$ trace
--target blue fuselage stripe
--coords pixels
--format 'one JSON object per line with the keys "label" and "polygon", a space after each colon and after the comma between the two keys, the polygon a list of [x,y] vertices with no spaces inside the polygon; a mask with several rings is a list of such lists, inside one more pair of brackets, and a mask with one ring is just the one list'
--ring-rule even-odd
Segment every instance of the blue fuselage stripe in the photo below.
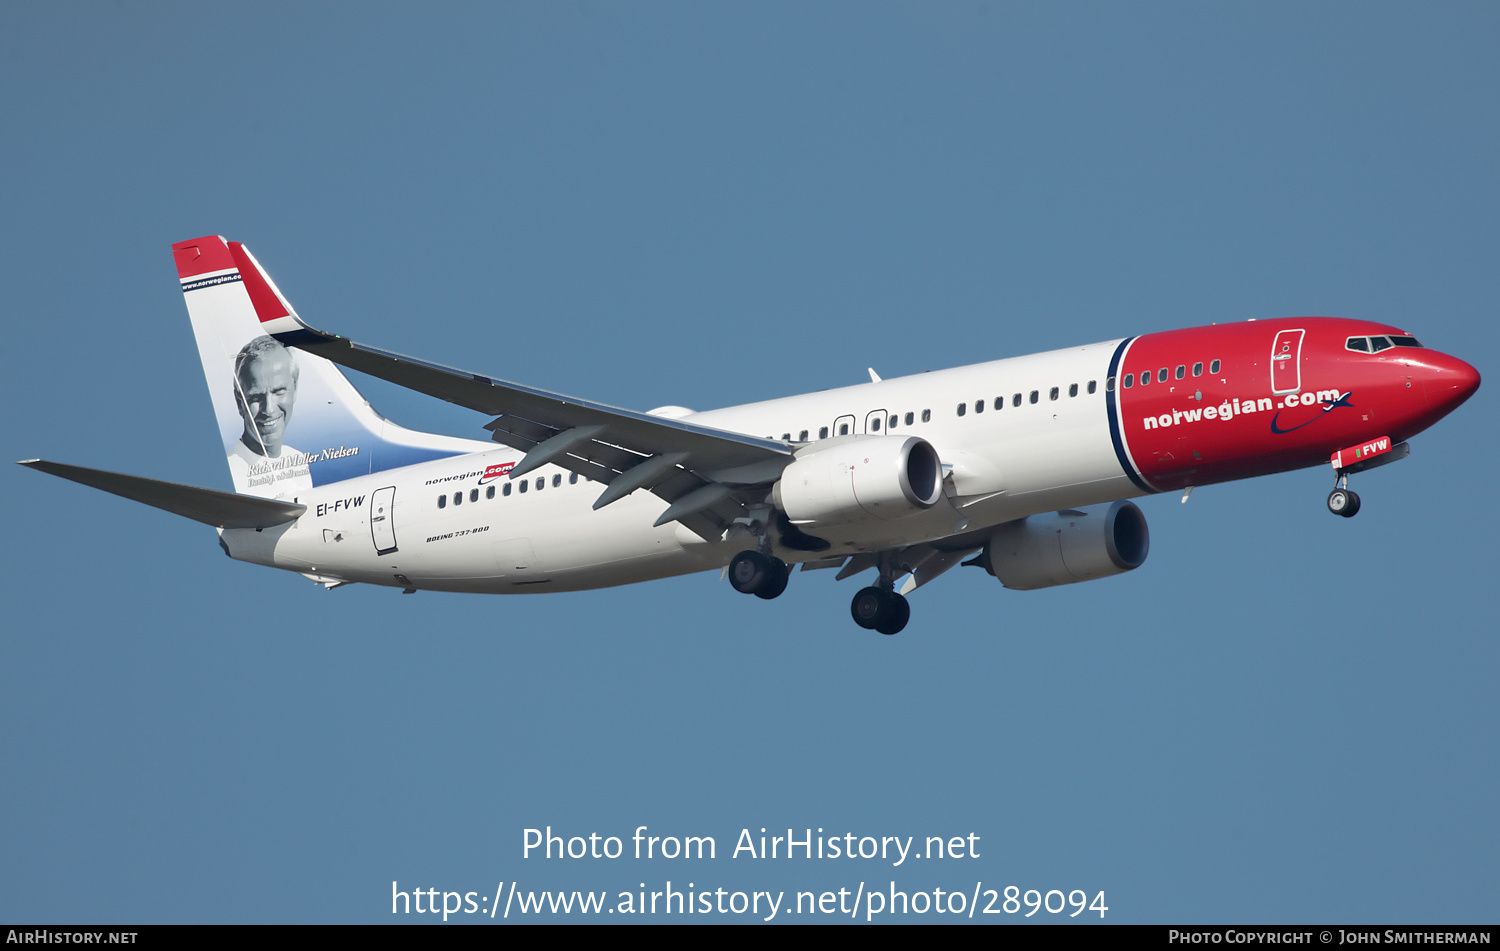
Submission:
{"label": "blue fuselage stripe", "polygon": [[[1118,382],[1116,382],[1107,394],[1106,402],[1111,442],[1122,470],[1143,492],[1154,493],[1157,491],[1145,483],[1130,461],[1124,446],[1119,417],[1119,401],[1122,390]],[[1131,337],[1124,340],[1118,345],[1111,359],[1108,372],[1108,380],[1118,381],[1118,369],[1124,353],[1130,344],[1137,338]]]}

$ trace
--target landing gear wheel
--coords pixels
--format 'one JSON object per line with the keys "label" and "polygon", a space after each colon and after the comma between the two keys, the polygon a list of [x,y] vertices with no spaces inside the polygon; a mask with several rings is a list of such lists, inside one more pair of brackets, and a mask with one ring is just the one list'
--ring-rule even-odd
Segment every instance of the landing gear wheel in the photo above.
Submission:
{"label": "landing gear wheel", "polygon": [[771,559],[753,550],[746,550],[737,554],[729,564],[728,575],[731,584],[737,591],[747,594],[754,594],[761,590],[774,570]]}
{"label": "landing gear wheel", "polygon": [[859,591],[854,597],[851,603],[851,614],[856,624],[865,629],[874,629],[882,614],[887,593],[878,587],[868,587]]}
{"label": "landing gear wheel", "polygon": [[759,598],[769,600],[776,598],[785,591],[789,580],[790,568],[778,558],[770,556],[765,559],[769,562],[769,570],[761,585],[754,593]]}
{"label": "landing gear wheel", "polygon": [[1328,508],[1332,513],[1346,518],[1354,516],[1360,510],[1360,500],[1358,495],[1350,490],[1342,488],[1335,488],[1328,497],[1327,504]]}
{"label": "landing gear wheel", "polygon": [[886,635],[893,635],[902,631],[910,619],[910,606],[905,596],[892,592],[888,592],[888,616],[880,623],[875,624],[875,629],[880,633]]}
{"label": "landing gear wheel", "polygon": [[874,630],[887,635],[893,635],[905,628],[910,616],[910,605],[904,597],[891,591],[876,587],[868,587],[858,592],[851,603],[851,614],[856,624],[863,628]]}

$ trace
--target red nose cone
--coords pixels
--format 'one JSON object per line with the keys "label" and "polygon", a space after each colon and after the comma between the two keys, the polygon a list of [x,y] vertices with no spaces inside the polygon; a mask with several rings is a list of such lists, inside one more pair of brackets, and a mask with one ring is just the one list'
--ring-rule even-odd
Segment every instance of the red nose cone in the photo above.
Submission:
{"label": "red nose cone", "polygon": [[1428,399],[1444,413],[1450,412],[1465,401],[1476,392],[1480,384],[1480,375],[1476,369],[1464,361],[1452,356],[1435,354],[1438,358],[1432,362],[1425,383]]}

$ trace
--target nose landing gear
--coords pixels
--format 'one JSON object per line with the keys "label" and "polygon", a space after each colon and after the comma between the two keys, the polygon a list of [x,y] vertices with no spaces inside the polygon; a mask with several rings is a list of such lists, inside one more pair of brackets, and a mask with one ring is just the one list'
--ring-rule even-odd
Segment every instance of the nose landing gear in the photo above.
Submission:
{"label": "nose landing gear", "polygon": [[1347,518],[1354,516],[1360,509],[1360,497],[1348,488],[1348,478],[1350,474],[1385,465],[1407,458],[1410,453],[1409,444],[1405,442],[1394,444],[1389,436],[1382,436],[1364,443],[1331,454],[1330,460],[1336,475],[1335,487],[1328,497],[1327,506],[1331,513]]}
{"label": "nose landing gear", "polygon": [[1328,495],[1327,504],[1330,513],[1344,517],[1352,517],[1358,513],[1361,504],[1359,496],[1354,492],[1345,488],[1336,488]]}
{"label": "nose landing gear", "polygon": [[1348,488],[1348,473],[1340,469],[1337,479],[1335,489],[1330,492],[1327,501],[1327,507],[1333,514],[1348,518],[1358,513],[1361,504],[1359,496]]}

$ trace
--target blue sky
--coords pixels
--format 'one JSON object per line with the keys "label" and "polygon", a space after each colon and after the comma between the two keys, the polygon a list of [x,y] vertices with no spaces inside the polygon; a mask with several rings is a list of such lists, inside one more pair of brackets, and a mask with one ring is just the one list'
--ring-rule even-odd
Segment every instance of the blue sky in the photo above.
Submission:
{"label": "blue sky", "polygon": [[[1500,221],[1496,172],[1499,10],[1487,4],[612,4],[211,6],[53,3],[0,6],[1,275],[7,294],[4,451],[226,489],[228,477],[168,248],[210,233],[247,243],[310,322],[370,344],[622,406],[709,408],[906,373],[1215,321],[1320,313],[1389,321],[1491,373]],[[338,589],[224,559],[208,528],[13,466],[3,470],[6,627],[0,642],[0,919],[13,922],[389,922],[391,885],[492,896],[498,884],[618,892],[663,886],[763,890],[1035,888],[1105,892],[1111,922],[1494,922],[1500,914],[1494,598],[1494,383],[1467,404],[1414,443],[1410,460],[1356,478],[1365,509],[1347,522],[1323,510],[1331,476],[1321,468],[1142,501],[1154,542],[1148,564],[1125,577],[1037,592],[1011,592],[973,568],[955,571],[913,597],[913,623],[895,639],[857,631],[846,608],[857,582],[800,574],[777,602],[743,598],[708,574],[595,593],[506,598]],[[978,835],[979,857],[907,863],[730,858],[741,829],[907,837]],[[714,861],[522,858],[523,829],[548,826],[567,835],[712,835]],[[360,378],[376,408],[405,425],[477,437],[486,419]]]}

